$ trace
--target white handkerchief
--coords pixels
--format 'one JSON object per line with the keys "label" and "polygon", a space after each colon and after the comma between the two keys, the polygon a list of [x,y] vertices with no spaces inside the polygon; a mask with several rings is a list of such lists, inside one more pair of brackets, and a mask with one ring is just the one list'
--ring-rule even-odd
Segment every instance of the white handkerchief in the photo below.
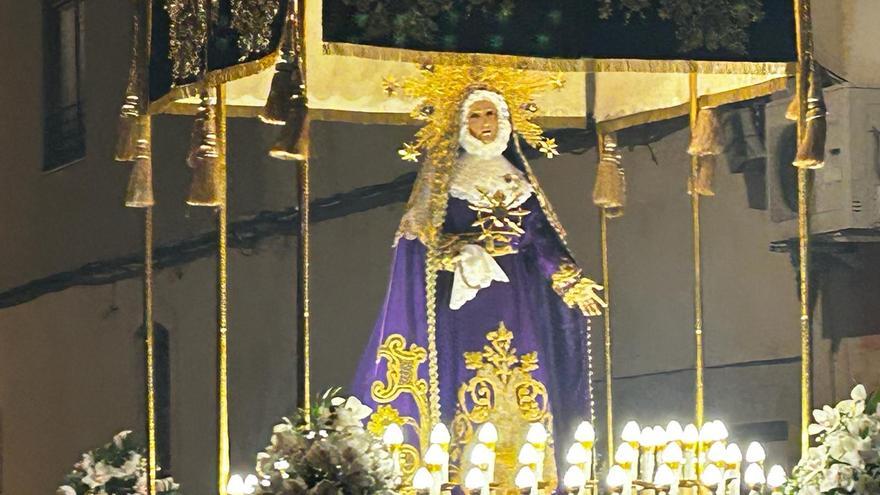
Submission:
{"label": "white handkerchief", "polygon": [[494,259],[481,245],[467,244],[461,250],[455,267],[453,285],[451,293],[450,308],[456,310],[460,308],[467,302],[473,299],[480,289],[488,287],[494,281],[509,282],[508,277]]}

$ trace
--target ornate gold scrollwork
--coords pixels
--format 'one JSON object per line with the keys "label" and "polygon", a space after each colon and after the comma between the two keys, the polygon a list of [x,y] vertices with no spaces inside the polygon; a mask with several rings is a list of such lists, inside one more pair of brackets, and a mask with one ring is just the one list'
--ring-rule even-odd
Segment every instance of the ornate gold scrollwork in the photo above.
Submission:
{"label": "ornate gold scrollwork", "polygon": [[[406,339],[401,335],[392,333],[379,347],[377,353],[377,362],[383,359],[387,361],[385,382],[376,379],[371,385],[371,398],[381,404],[369,419],[368,430],[380,437],[387,426],[392,423],[410,427],[418,435],[419,445],[427,446],[431,426],[428,405],[428,385],[426,380],[419,377],[419,369],[427,358],[427,350],[415,344],[407,345]],[[401,465],[404,481],[408,482],[420,465],[420,452],[411,444],[404,444],[401,449]],[[417,408],[419,419],[400,415],[399,411],[389,404],[403,394],[410,395]]]}
{"label": "ornate gold scrollwork", "polygon": [[[497,328],[486,335],[488,343],[481,351],[469,352],[464,355],[466,369],[476,370],[475,376],[461,385],[458,391],[458,404],[453,426],[454,444],[451,450],[451,459],[459,465],[459,472],[467,472],[467,456],[474,443],[475,431],[480,424],[490,421],[498,428],[500,442],[496,446],[496,480],[512,481],[517,465],[517,454],[530,424],[536,422],[543,423],[548,431],[552,433],[552,417],[548,410],[548,394],[545,385],[530,375],[539,368],[537,352],[518,355],[513,345],[513,334],[502,321]],[[556,473],[551,439],[547,446],[544,479],[555,485]]]}

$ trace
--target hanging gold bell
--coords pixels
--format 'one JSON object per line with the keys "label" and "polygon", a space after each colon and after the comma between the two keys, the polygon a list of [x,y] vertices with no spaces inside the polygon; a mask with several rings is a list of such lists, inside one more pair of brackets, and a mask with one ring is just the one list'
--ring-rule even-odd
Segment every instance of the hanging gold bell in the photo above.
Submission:
{"label": "hanging gold bell", "polygon": [[810,74],[810,82],[807,103],[805,127],[800,141],[795,159],[793,163],[797,168],[816,169],[824,167],[825,157],[825,148],[827,133],[826,108],[823,97],[820,76],[815,71]]}
{"label": "hanging gold bell", "polygon": [[216,115],[214,107],[214,102],[203,96],[202,104],[199,108],[193,130],[191,141],[191,146],[187,162],[192,169],[191,181],[187,204],[195,206],[217,206],[223,203],[223,184],[222,175],[224,171],[218,141]]}
{"label": "hanging gold bell", "polygon": [[595,205],[606,209],[613,208],[621,208],[625,206],[626,198],[625,176],[620,164],[620,156],[617,151],[616,137],[612,134],[602,135],[602,149],[600,153],[600,159],[597,169],[597,174],[593,192],[593,201]]}
{"label": "hanging gold bell", "polygon": [[304,97],[292,99],[292,105],[288,117],[276,143],[271,147],[269,155],[277,159],[302,161],[309,160],[309,144],[310,118]]}
{"label": "hanging gold bell", "polygon": [[125,203],[127,207],[142,208],[154,206],[154,200],[152,180],[151,146],[149,117],[145,117],[146,122],[142,125],[145,130],[137,143],[137,151],[130,175],[127,191]]}
{"label": "hanging gold bell", "polygon": [[716,108],[703,108],[698,112],[695,125],[692,130],[691,141],[687,152],[692,156],[713,155],[717,155],[723,153],[724,149],[724,139],[722,127],[717,112]]}

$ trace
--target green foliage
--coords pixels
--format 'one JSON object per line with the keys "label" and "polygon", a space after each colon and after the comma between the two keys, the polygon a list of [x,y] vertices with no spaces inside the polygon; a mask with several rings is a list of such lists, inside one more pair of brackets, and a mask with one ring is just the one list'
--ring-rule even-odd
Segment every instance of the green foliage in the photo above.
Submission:
{"label": "green foliage", "polygon": [[[533,19],[535,27],[544,26],[554,31],[566,20],[565,9],[582,9],[590,7],[575,7],[564,2],[549,4],[544,11],[513,0],[338,0],[353,11],[351,26],[355,32],[347,34],[350,41],[367,42],[386,40],[400,47],[441,47],[445,49],[457,49],[460,42],[453,33],[459,28],[463,19],[475,16],[488,20],[487,30],[507,29],[513,16]],[[764,17],[763,0],[596,0],[599,12],[586,12],[587,16],[608,20],[613,17],[627,23],[636,18],[661,20],[673,24],[681,52],[700,50],[745,53],[748,47],[749,28]],[[485,45],[493,50],[501,50],[507,46],[499,41],[500,32],[488,32],[484,39]],[[547,33],[531,34],[539,51],[546,51],[554,42]]]}
{"label": "green foliage", "polygon": [[357,25],[363,29],[361,35],[365,40],[390,39],[399,46],[407,46],[414,42],[418,44],[434,44],[439,38],[442,44],[447,45],[454,42],[454,38],[450,40],[448,35],[441,36],[441,24],[456,25],[462,14],[466,16],[476,13],[487,14],[494,13],[501,19],[506,19],[512,14],[515,4],[514,0],[417,0],[409,1],[387,0],[341,0],[344,5],[354,8]]}
{"label": "green foliage", "polygon": [[746,53],[748,38],[748,29],[752,24],[761,20],[764,15],[762,0],[600,0],[599,16],[606,20],[619,11],[628,22],[633,16],[645,17],[650,12],[654,11],[659,18],[672,22],[682,51],[689,51],[703,49],[714,51],[722,49],[737,53]]}

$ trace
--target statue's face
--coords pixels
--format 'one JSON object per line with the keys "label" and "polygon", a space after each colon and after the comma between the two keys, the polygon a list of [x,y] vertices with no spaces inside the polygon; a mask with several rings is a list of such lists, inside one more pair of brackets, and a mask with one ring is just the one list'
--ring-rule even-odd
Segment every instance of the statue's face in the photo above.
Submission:
{"label": "statue's face", "polygon": [[480,100],[472,104],[469,109],[467,115],[467,123],[470,134],[484,143],[490,143],[495,140],[498,132],[498,110],[492,102],[485,100]]}

